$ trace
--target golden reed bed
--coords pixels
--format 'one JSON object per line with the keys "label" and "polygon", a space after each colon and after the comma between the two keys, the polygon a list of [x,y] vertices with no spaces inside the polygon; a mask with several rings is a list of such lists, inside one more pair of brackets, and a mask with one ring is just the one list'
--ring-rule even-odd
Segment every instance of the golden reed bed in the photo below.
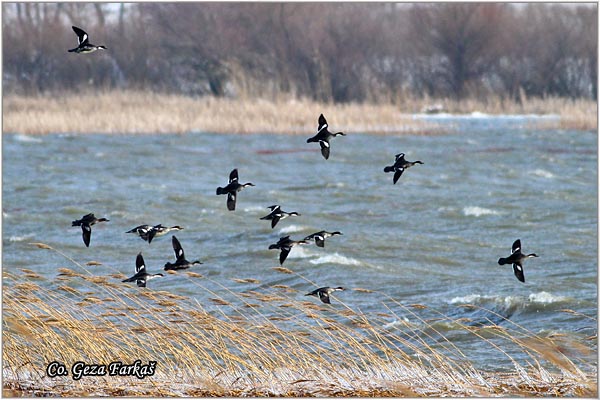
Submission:
{"label": "golden reed bed", "polygon": [[545,99],[529,99],[521,104],[496,98],[479,101],[466,100],[460,102],[447,100],[417,99],[406,99],[398,104],[327,104],[310,101],[283,98],[275,100],[253,99],[233,99],[206,97],[197,98],[138,91],[112,91],[108,92],[82,94],[66,93],[32,97],[5,94],[3,101],[3,133],[37,134],[58,133],[109,133],[113,134],[164,133],[184,133],[192,131],[223,133],[250,133],[313,134],[316,128],[318,115],[323,112],[332,124],[331,129],[354,133],[397,134],[405,133],[420,134],[446,133],[449,128],[415,118],[411,115],[432,106],[441,105],[444,112],[455,113],[482,112],[492,114],[553,114],[561,117],[539,121],[537,128],[548,128],[586,130],[597,130],[597,103],[589,100]]}
{"label": "golden reed bed", "polygon": [[[120,282],[125,276],[116,269],[108,276],[97,276],[92,272],[99,262],[79,263],[63,252],[43,243],[30,243],[42,252],[49,251],[66,258],[68,266],[57,266],[51,285],[32,270],[3,271],[3,394],[10,396],[227,396],[308,396],[407,397],[430,396],[562,396],[597,397],[595,338],[575,339],[562,334],[544,338],[506,319],[501,325],[472,326],[465,318],[453,319],[419,304],[404,304],[384,294],[360,288],[351,288],[380,301],[381,312],[365,314],[345,305],[341,299],[335,299],[335,306],[326,306],[317,301],[307,300],[292,287],[276,285],[254,290],[260,282],[250,277],[238,277],[235,282],[249,287],[241,292],[195,272],[172,272],[197,287],[200,301],[166,291],[135,287]],[[513,369],[502,373],[477,370],[459,347],[440,332],[441,324],[448,324],[475,338],[504,360],[512,360]],[[83,369],[71,369],[79,362],[106,367],[103,375],[75,378]],[[110,376],[112,362],[121,361],[126,369],[138,361],[137,376]],[[279,274],[296,274],[287,268],[273,268]],[[422,317],[424,311],[432,311],[435,317],[429,320]],[[59,364],[64,366],[66,375],[47,376],[59,372]],[[389,320],[398,321],[392,330],[387,327]],[[514,358],[518,355],[525,355],[519,363]],[[466,304],[459,307],[478,307]]]}

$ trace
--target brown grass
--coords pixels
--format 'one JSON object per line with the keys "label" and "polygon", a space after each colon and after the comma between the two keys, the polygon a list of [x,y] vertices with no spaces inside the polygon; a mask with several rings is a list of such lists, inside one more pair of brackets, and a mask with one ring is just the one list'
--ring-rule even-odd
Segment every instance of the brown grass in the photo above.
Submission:
{"label": "brown grass", "polygon": [[184,133],[192,131],[202,131],[220,133],[251,133],[310,134],[315,132],[317,116],[322,112],[327,116],[334,131],[340,130],[351,133],[397,134],[401,133],[424,134],[445,133],[449,128],[429,122],[412,118],[411,114],[420,112],[430,105],[439,103],[445,112],[458,113],[483,112],[493,114],[555,114],[561,117],[555,121],[545,122],[544,129],[549,124],[557,128],[595,130],[597,126],[596,102],[581,100],[572,101],[563,99],[531,99],[519,104],[494,98],[484,101],[460,101],[404,98],[397,104],[325,104],[312,101],[280,98],[276,100],[254,99],[232,99],[205,97],[200,98],[135,91],[111,91],[107,92],[80,94],[68,93],[31,97],[8,94],[3,97],[3,133],[41,134],[54,133],[109,133],[113,134],[170,133]]}
{"label": "brown grass", "polygon": [[[63,268],[60,273],[69,280],[60,284],[58,291],[31,282],[23,275],[4,272],[3,317],[3,378],[5,394],[80,396],[86,395],[137,396],[346,396],[369,397],[562,395],[597,397],[597,383],[594,362],[581,353],[596,354],[589,344],[563,337],[541,338],[508,320],[504,326],[472,327],[439,313],[435,321],[449,323],[475,337],[513,363],[513,372],[497,373],[477,370],[457,344],[449,340],[418,313],[429,307],[416,304],[406,306],[382,293],[365,291],[365,295],[380,299],[382,312],[374,315],[351,309],[337,296],[331,306],[312,301],[299,300],[296,292],[274,287],[239,294],[215,281],[180,274],[205,295],[203,302],[168,292],[122,284],[106,285],[92,275],[88,269],[52,247],[33,244],[45,251],[52,251],[67,257],[81,274]],[[50,378],[45,375],[46,366],[55,359],[69,367],[76,361],[104,364],[117,360],[132,364],[135,359],[158,362],[156,374],[145,378],[102,376],[73,380],[71,376]],[[503,343],[511,343],[528,357],[522,364],[503,349]],[[390,319],[398,322],[394,329],[385,328]]]}

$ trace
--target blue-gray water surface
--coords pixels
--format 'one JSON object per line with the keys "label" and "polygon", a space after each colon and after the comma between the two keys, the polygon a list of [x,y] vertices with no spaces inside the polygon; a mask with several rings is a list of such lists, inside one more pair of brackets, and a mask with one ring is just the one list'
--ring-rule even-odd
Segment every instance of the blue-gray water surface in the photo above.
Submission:
{"label": "blue-gray water surface", "polygon": [[[187,259],[200,259],[204,264],[192,269],[238,293],[249,289],[248,283],[236,282],[234,278],[253,278],[261,281],[251,288],[261,291],[278,284],[296,288],[298,301],[309,299],[302,295],[320,285],[376,290],[376,294],[353,290],[337,292],[331,308],[339,301],[367,313],[387,312],[381,292],[403,304],[422,304],[453,318],[490,318],[458,305],[469,303],[487,308],[539,335],[562,333],[584,337],[596,335],[597,299],[597,132],[530,129],[528,117],[446,117],[436,121],[453,125],[455,133],[434,136],[353,134],[333,139],[329,161],[322,158],[317,143],[306,143],[306,137],[268,134],[230,135],[197,132],[183,135],[82,135],[56,134],[44,136],[3,135],[3,269],[18,274],[20,267],[33,270],[45,278],[37,284],[55,288],[58,267],[74,267],[59,254],[38,249],[30,242],[43,242],[83,263],[97,260],[101,265],[88,267],[101,277],[116,273],[132,276],[137,252],[143,252],[149,272],[159,272],[166,261],[174,261],[170,234],[147,243],[125,231],[141,224],[181,225],[186,229],[175,233],[185,249]],[[297,274],[277,273],[279,251],[267,249],[283,235],[298,239],[319,230],[340,231],[344,234],[327,239],[325,249],[310,245],[293,248],[284,265]],[[209,296],[187,280],[171,275],[149,282],[149,286],[195,298],[202,304]],[[540,255],[525,262],[526,284],[516,280],[510,265],[498,266],[497,259],[509,255],[513,241],[520,238],[525,252]],[[225,186],[231,169],[238,168],[241,181],[256,184],[240,192],[234,213],[227,210],[225,196],[215,195],[216,186]],[[489,369],[498,368],[500,362],[471,335],[456,336],[475,363]],[[71,227],[71,221],[91,212],[111,220],[94,226],[89,249],[82,244],[80,227]],[[425,163],[406,170],[396,185],[383,169],[402,151],[408,161],[421,160]],[[272,230],[269,221],[260,220],[274,203],[287,211],[298,211],[302,216],[283,220]],[[396,310],[403,319],[410,320],[414,317]]]}

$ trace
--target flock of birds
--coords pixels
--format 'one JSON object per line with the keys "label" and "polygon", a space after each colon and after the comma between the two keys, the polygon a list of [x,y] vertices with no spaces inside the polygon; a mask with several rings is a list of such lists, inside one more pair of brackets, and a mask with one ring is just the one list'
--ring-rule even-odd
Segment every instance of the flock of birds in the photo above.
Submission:
{"label": "flock of birds", "polygon": [[[281,237],[278,242],[270,245],[268,249],[275,249],[280,250],[279,261],[282,266],[294,246],[308,244],[313,240],[318,247],[324,247],[325,239],[337,235],[342,235],[340,231],[329,232],[323,230],[310,235],[301,240],[292,240],[289,236]],[[216,195],[227,195],[226,205],[229,211],[235,211],[238,193],[248,187],[256,186],[252,183],[240,183],[237,168],[230,171],[228,183],[225,187],[217,187]],[[319,143],[322,156],[325,160],[329,159],[331,146],[330,140],[337,136],[346,136],[343,132],[329,132],[327,119],[321,114],[318,119],[317,135],[307,139],[307,143]],[[521,243],[518,238],[513,244],[510,256],[498,260],[499,265],[511,264],[515,275],[519,281],[525,282],[523,267],[524,260],[531,257],[539,257],[534,253],[526,254],[521,252]],[[174,226],[168,227],[161,224],[152,226],[145,224],[136,227],[126,232],[137,235],[143,240],[151,243],[154,238],[163,236],[172,231],[183,230],[182,226]],[[164,271],[186,269],[202,263],[198,260],[188,261],[179,240],[173,234],[172,245],[176,259],[175,263],[167,262],[164,266]],[[153,274],[147,272],[144,260],[141,251],[136,258],[135,274],[121,282],[136,282],[138,287],[145,287],[149,279],[165,276],[161,273]],[[393,185],[397,182],[405,170],[417,164],[425,164],[421,161],[406,161],[404,153],[395,154],[395,160],[393,164],[382,169],[386,173],[393,173]],[[82,236],[85,246],[89,248],[91,237],[91,227],[97,223],[110,221],[105,218],[96,218],[94,214],[90,213],[77,220],[72,221],[72,226],[80,226],[82,230]],[[88,34],[79,27],[71,26],[78,39],[78,46],[67,51],[77,53],[89,53],[99,50],[107,50],[106,46],[101,45],[97,46],[90,43]],[[282,210],[280,204],[267,207],[272,212],[259,219],[271,221],[271,228],[275,227],[280,220],[290,217],[300,216],[299,212],[287,212]],[[323,303],[330,304],[330,294],[336,291],[346,290],[342,287],[330,287],[326,286],[311,291],[305,295],[318,297]]]}

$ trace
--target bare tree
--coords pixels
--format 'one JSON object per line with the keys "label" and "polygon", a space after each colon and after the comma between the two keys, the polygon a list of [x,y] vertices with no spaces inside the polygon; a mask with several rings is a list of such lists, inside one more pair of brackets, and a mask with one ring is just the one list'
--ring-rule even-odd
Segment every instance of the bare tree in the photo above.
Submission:
{"label": "bare tree", "polygon": [[430,62],[438,65],[436,69],[439,73],[437,78],[448,88],[449,94],[459,98],[464,96],[467,83],[480,78],[488,71],[493,68],[497,59],[495,55],[496,44],[503,33],[503,23],[506,5],[490,3],[448,3],[440,4],[417,5],[412,8],[411,15],[412,39],[422,55]]}

